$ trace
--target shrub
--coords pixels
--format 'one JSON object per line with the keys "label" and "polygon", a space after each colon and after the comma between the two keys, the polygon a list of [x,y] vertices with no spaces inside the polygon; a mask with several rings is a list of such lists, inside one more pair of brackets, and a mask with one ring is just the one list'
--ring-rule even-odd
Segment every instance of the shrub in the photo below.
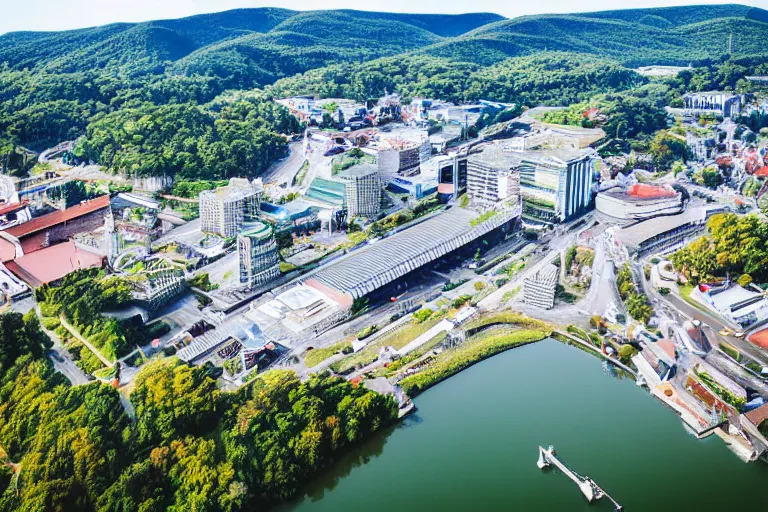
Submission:
{"label": "shrub", "polygon": [[737,281],[738,284],[743,287],[747,287],[748,285],[752,283],[753,279],[750,275],[745,273],[740,276]]}
{"label": "shrub", "polygon": [[671,289],[664,287],[658,290],[660,294],[660,295],[665,296],[669,294]]}
{"label": "shrub", "polygon": [[461,307],[466,304],[466,303],[471,301],[472,297],[469,295],[462,295],[455,299],[452,304],[453,308],[457,309]]}
{"label": "shrub", "polygon": [[416,323],[421,323],[425,321],[431,317],[434,311],[428,308],[423,308],[413,314],[413,317],[416,321]]}
{"label": "shrub", "polygon": [[484,282],[480,281],[476,281],[473,286],[476,291],[481,291],[485,289],[487,285]]}
{"label": "shrub", "polygon": [[637,349],[631,345],[627,344],[620,347],[618,352],[619,358],[622,362],[627,363],[638,353]]}

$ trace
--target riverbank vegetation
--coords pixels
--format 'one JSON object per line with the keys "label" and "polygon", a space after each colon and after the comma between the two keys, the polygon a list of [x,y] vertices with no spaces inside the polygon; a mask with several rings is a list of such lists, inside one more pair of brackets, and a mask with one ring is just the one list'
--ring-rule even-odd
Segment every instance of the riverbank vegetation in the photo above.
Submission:
{"label": "riverbank vegetation", "polygon": [[467,368],[483,360],[502,352],[521,345],[541,340],[550,335],[548,330],[521,329],[517,332],[485,335],[481,334],[474,339],[468,340],[456,348],[445,350],[438,355],[428,368],[405,378],[399,382],[406,394],[412,397],[424,391],[430,387]]}
{"label": "riverbank vegetation", "polygon": [[158,512],[167,510],[230,511],[265,507],[295,495],[306,481],[333,461],[339,452],[397,419],[395,400],[334,377],[313,377],[302,383],[292,371],[270,371],[234,393],[221,393],[203,368],[182,364],[176,357],[148,363],[137,376],[129,399],[136,418],[130,422],[117,390],[99,382],[73,387],[44,355],[50,345],[33,312],[24,317],[14,312],[0,316],[0,404],[0,445],[21,469],[17,487],[8,487],[0,497],[0,511],[27,510],[139,511]]}

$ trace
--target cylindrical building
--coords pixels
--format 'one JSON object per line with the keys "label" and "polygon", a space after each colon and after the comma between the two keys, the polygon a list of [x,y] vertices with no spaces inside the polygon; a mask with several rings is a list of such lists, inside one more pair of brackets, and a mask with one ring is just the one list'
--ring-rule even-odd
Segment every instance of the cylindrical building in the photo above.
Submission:
{"label": "cylindrical building", "polygon": [[250,288],[255,288],[275,279],[280,275],[278,250],[272,228],[268,225],[260,222],[252,223],[245,231],[238,235],[238,242],[240,277],[240,282]]}

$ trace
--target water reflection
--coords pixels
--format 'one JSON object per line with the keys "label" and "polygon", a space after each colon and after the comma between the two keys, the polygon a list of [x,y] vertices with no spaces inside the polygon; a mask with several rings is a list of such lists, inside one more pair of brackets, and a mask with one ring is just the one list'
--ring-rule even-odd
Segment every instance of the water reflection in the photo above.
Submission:
{"label": "water reflection", "polygon": [[367,464],[382,454],[389,438],[396,430],[413,428],[424,421],[416,412],[402,421],[375,434],[364,442],[353,447],[346,452],[333,464],[317,476],[305,487],[303,495],[293,502],[279,509],[286,511],[305,499],[315,502],[323,499],[326,492],[334,489],[340,481],[349,475],[354,469]]}

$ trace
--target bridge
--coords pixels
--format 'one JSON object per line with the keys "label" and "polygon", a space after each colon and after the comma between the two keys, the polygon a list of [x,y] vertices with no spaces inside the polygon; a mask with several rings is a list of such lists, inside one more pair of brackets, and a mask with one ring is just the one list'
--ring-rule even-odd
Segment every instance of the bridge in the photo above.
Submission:
{"label": "bridge", "polygon": [[540,446],[539,449],[539,457],[537,465],[540,469],[544,469],[548,467],[554,466],[576,483],[589,502],[605,497],[613,503],[616,511],[620,511],[624,508],[602,489],[590,478],[579,474],[571,469],[558,458],[553,445],[546,449]]}

